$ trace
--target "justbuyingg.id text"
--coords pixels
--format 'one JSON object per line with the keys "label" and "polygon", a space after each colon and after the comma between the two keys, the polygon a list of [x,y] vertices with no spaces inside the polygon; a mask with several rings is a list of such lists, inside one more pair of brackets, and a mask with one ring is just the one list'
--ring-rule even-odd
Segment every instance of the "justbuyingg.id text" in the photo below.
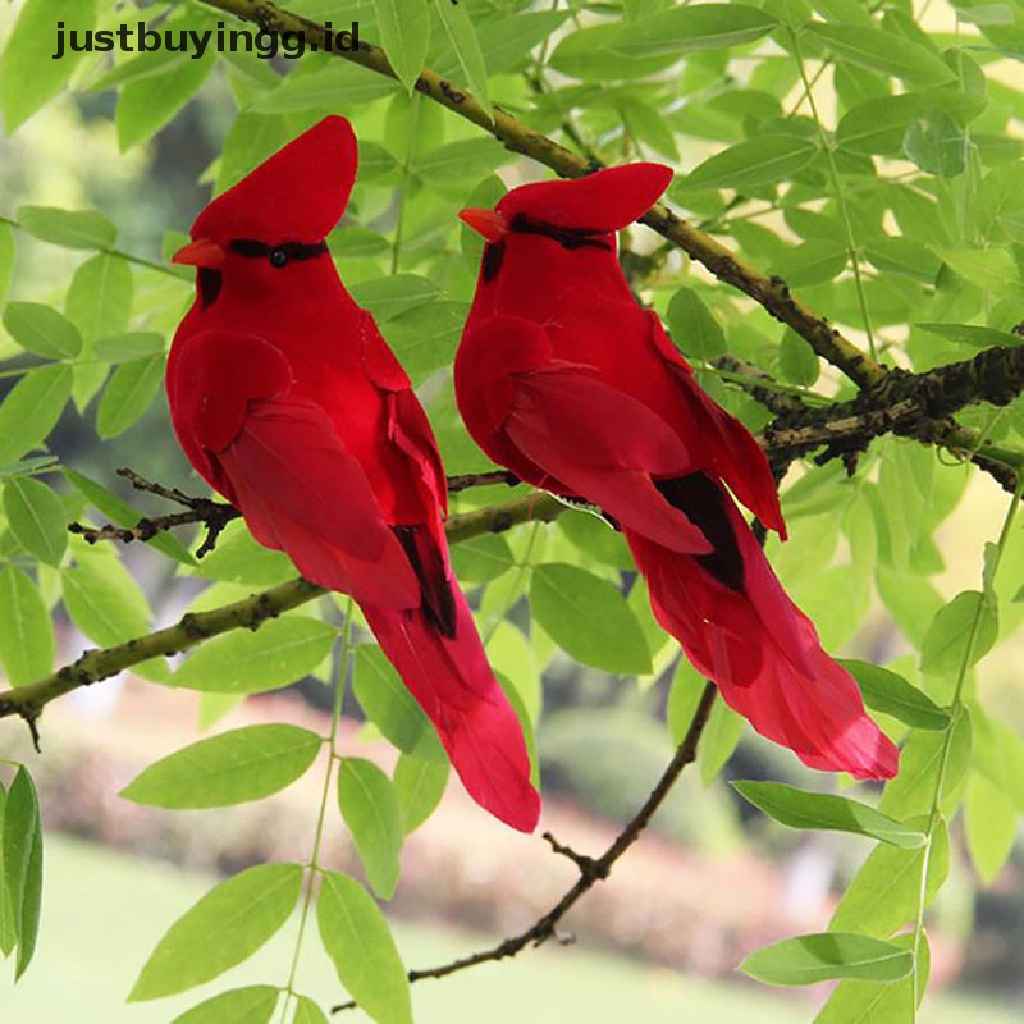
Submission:
{"label": "justbuyingg.id text", "polygon": [[110,52],[116,49],[125,52],[153,52],[161,49],[190,54],[192,59],[201,59],[212,45],[217,52],[254,52],[257,57],[268,60],[279,55],[291,59],[300,58],[307,50],[354,51],[359,48],[358,23],[352,21],[350,29],[334,32],[332,22],[324,23],[325,38],[321,45],[307,40],[303,32],[275,32],[263,30],[252,32],[242,29],[227,29],[223,22],[218,22],[218,29],[204,31],[149,27],[144,20],[132,25],[123,22],[114,30],[66,30],[64,21],[57,22],[56,49],[50,59],[60,59],[70,52]]}

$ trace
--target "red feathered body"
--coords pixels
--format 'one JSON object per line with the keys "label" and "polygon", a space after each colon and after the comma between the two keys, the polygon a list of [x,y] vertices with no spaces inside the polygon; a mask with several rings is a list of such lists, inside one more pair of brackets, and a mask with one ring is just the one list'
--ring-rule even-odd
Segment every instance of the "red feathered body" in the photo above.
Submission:
{"label": "red feathered body", "polygon": [[751,434],[701,390],[653,312],[642,309],[631,295],[616,258],[615,233],[651,207],[672,177],[668,168],[643,164],[603,171],[575,182],[549,182],[513,189],[492,212],[466,211],[465,220],[488,236],[477,292],[455,364],[456,399],[471,435],[491,458],[535,485],[599,505],[618,523],[646,580],[657,619],[679,641],[695,666],[717,684],[724,699],[764,735],[792,749],[812,768],[848,771],[858,777],[889,777],[896,771],[897,751],[866,714],[853,678],[823,652],[812,624],[787,597],[730,495],[730,491],[768,527],[784,534],[784,524],[768,462]]}
{"label": "red feathered body", "polygon": [[405,374],[367,312],[358,307],[342,286],[323,240],[342,214],[355,173],[355,142],[347,122],[334,116],[318,124],[212,203],[195,222],[193,240],[177,257],[199,267],[197,300],[176,332],[167,368],[167,388],[175,431],[188,457],[201,475],[240,510],[259,543],[287,552],[306,579],[353,596],[384,650],[432,722],[470,794],[484,807],[518,829],[531,830],[536,824],[540,802],[529,780],[529,761],[518,720],[490,670],[471,614],[451,571],[444,531],[447,482],[430,426]]}

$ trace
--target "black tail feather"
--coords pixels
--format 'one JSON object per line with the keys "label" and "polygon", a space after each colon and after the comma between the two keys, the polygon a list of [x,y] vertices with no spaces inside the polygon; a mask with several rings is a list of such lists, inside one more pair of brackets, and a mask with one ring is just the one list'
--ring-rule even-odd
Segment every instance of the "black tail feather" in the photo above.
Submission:
{"label": "black tail feather", "polygon": [[423,612],[429,622],[447,639],[454,639],[456,632],[456,608],[452,582],[448,577],[444,560],[427,531],[419,527],[393,526],[393,531],[401,544],[420,583]]}
{"label": "black tail feather", "polygon": [[717,484],[704,473],[694,473],[683,476],[655,481],[655,486],[671,505],[685,514],[689,520],[697,526],[713,546],[713,551],[706,555],[695,556],[695,560],[711,575],[724,585],[741,594],[745,587],[745,568],[735,534],[724,504],[728,499]]}

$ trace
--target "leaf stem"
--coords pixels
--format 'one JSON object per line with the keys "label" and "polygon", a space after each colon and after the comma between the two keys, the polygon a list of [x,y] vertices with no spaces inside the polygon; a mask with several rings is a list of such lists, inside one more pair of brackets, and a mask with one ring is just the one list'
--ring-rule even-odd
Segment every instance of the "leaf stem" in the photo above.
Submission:
{"label": "leaf stem", "polygon": [[[918,904],[913,933],[913,984],[911,993],[913,1001],[911,1020],[916,1020],[916,1011],[922,994],[920,989],[921,973],[919,969],[922,937],[924,933],[924,917],[927,901],[928,875],[936,825],[941,815],[942,798],[954,731],[964,713],[963,692],[979,629],[985,597],[984,593],[977,603],[962,661],[959,668],[951,705],[951,717],[944,733],[935,787],[929,817],[927,836],[923,854]],[[994,579],[1003,555],[1013,521],[1024,490],[1024,473],[1018,473],[1017,485],[1006,512],[991,564],[991,579]]]}
{"label": "leaf stem", "polygon": [[334,690],[330,733],[326,740],[328,755],[322,792],[308,869],[309,874],[303,900],[295,946],[287,983],[283,989],[284,997],[281,1006],[280,1024],[285,1024],[289,1005],[296,997],[295,983],[304,939],[306,925],[313,898],[315,878],[320,868],[319,862],[327,809],[330,802],[331,786],[336,759],[335,748],[340,720],[342,703],[349,668],[353,611],[353,600],[349,597],[345,603],[340,646],[335,663]]}
{"label": "leaf stem", "polygon": [[414,91],[410,99],[409,118],[409,133],[405,156],[402,166],[402,180],[398,190],[395,234],[392,252],[390,275],[398,274],[405,215],[406,198],[409,186],[410,171],[415,150],[415,145],[418,132],[421,98],[419,93]]}
{"label": "leaf stem", "polygon": [[826,156],[830,178],[839,212],[844,228],[849,256],[851,260],[857,294],[871,359],[877,361],[878,355],[860,268],[859,252],[854,235],[853,227],[839,175],[832,143],[827,136],[817,106],[813,91],[814,85],[809,79],[799,46],[798,33],[790,26],[788,32],[804,89],[816,127],[819,139]]}

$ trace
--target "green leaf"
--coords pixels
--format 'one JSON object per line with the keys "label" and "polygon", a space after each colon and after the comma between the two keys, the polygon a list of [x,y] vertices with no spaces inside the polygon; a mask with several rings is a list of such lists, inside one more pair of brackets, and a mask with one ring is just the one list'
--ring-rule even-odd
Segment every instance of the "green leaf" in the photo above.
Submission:
{"label": "green leaf", "polygon": [[85,635],[102,646],[114,646],[148,633],[150,615],[145,595],[116,557],[78,559],[76,566],[61,570],[62,589],[64,604],[72,620]]}
{"label": "green leaf", "polygon": [[165,353],[164,336],[154,331],[138,331],[116,334],[99,338],[93,346],[94,356],[111,363],[120,363],[133,361]]}
{"label": "green leaf", "polygon": [[[514,17],[508,17],[502,12],[495,17],[475,24],[477,38],[488,72],[492,76],[521,69],[529,60],[531,50],[550,36],[569,16],[570,10],[518,12]],[[454,60],[446,62],[442,56],[436,68],[439,74],[447,75],[456,69]]]}
{"label": "green leaf", "polygon": [[451,561],[457,577],[464,583],[476,584],[488,582],[502,575],[514,566],[514,557],[504,537],[496,534],[486,534],[460,543],[451,549]]}
{"label": "green leaf", "polygon": [[711,157],[681,179],[678,188],[687,189],[727,188],[738,190],[760,187],[791,179],[818,155],[818,146],[804,138],[787,135],[768,135],[739,143]]}
{"label": "green leaf", "polygon": [[488,98],[487,83],[487,71],[473,23],[463,6],[451,3],[450,0],[436,0],[436,9],[450,44],[464,73],[465,81],[480,103],[489,118],[493,118],[493,109]]}
{"label": "green leaf", "polygon": [[122,153],[138,143],[152,136],[170,120],[200,88],[217,62],[208,54],[201,59],[180,60],[173,63],[166,72],[139,78],[125,84],[120,90],[115,115],[118,145]]}
{"label": "green leaf", "polygon": [[15,918],[8,885],[4,856],[4,823],[8,793],[0,781],[0,953],[6,959],[16,946],[18,941],[18,922]]}
{"label": "green leaf", "polygon": [[579,567],[561,563],[549,563],[534,568],[530,588],[530,603],[537,622],[563,650],[578,661],[613,673],[630,674],[645,674],[651,670],[651,659],[646,640],[634,614],[617,588]]}
{"label": "green leaf", "polygon": [[939,84],[953,80],[954,74],[941,58],[922,45],[877,27],[813,23],[807,27],[808,33],[818,39],[840,60],[847,60],[856,65],[900,78],[906,81],[927,84]]}
{"label": "green leaf", "polygon": [[[529,718],[539,717],[542,702],[541,681],[534,649],[521,630],[506,619],[497,623],[490,632],[487,644],[488,658],[500,681],[504,675],[529,711]],[[518,574],[510,574],[504,578],[515,584]]]}
{"label": "green leaf", "polygon": [[[11,133],[61,90],[85,53],[73,52],[67,45],[69,30],[83,31],[92,29],[96,18],[96,0],[26,0],[21,8],[0,63],[0,94],[7,135]],[[54,54],[59,52],[55,27],[61,20],[65,25],[65,44],[63,57],[54,60]]]}
{"label": "green leaf", "polygon": [[625,131],[635,142],[651,148],[652,150],[674,162],[681,158],[673,131],[666,122],[664,112],[653,104],[647,103],[634,96],[630,97],[616,97],[615,105],[621,116]]}
{"label": "green leaf", "polygon": [[769,14],[752,6],[732,4],[696,4],[672,7],[628,24],[594,26],[572,33],[561,42],[550,61],[552,67],[566,74],[586,78],[597,78],[603,61],[607,78],[643,76],[669,66],[688,52],[741,45],[758,40],[778,26],[777,20]]}
{"label": "green leaf", "polygon": [[406,973],[383,915],[365,890],[352,879],[333,871],[324,871],[317,903],[317,919],[322,942],[337,971],[340,981],[362,1010],[380,1024],[412,1024],[411,999]]}
{"label": "green leaf", "polygon": [[136,422],[149,408],[163,380],[165,363],[165,355],[161,352],[144,358],[137,359],[119,366],[111,376],[105,388],[97,410],[97,432],[102,439],[108,439],[121,433]]}
{"label": "green leaf", "polygon": [[11,477],[3,486],[3,509],[8,521],[8,525],[16,540],[32,555],[46,563],[55,566],[59,565],[67,546],[67,532],[65,511],[62,502],[49,486],[31,477]]}
{"label": "green leaf", "polygon": [[701,781],[707,786],[719,773],[732,755],[745,729],[746,720],[727,705],[721,699],[717,699],[713,706],[698,748],[698,764]]}
{"label": "green leaf", "polygon": [[31,370],[13,387],[0,404],[0,466],[14,463],[30,450],[39,447],[58,421],[71,392],[72,370],[66,365],[48,365]]}
{"label": "green leaf", "polygon": [[249,957],[264,945],[286,922],[297,904],[303,880],[303,868],[294,864],[267,864],[250,868],[214,887],[170,927],[145,964],[128,998],[131,1003],[179,993],[209,981]]}
{"label": "green leaf", "polygon": [[736,3],[726,5],[712,4],[694,4],[672,7],[639,20],[623,44],[621,52],[627,56],[640,58],[668,54],[678,55],[695,50],[720,48],[743,45],[762,38],[778,26],[778,22],[772,15],[755,7]]}
{"label": "green leaf", "polygon": [[131,310],[133,289],[131,272],[126,262],[109,254],[100,254],[89,259],[76,269],[66,300],[66,314],[78,327],[87,345],[99,338],[124,332]]}
{"label": "green leaf", "polygon": [[113,245],[116,237],[116,228],[110,221],[95,211],[74,211],[44,206],[22,206],[17,210],[16,218],[23,229],[41,240],[72,249],[105,249]]}
{"label": "green leaf", "polygon": [[983,883],[988,886],[995,880],[1010,857],[1017,835],[1018,811],[1014,801],[1005,790],[995,785],[981,773],[973,772],[967,783],[965,815],[965,831],[971,860]]}
{"label": "green leaf", "polygon": [[353,299],[361,306],[369,310],[377,321],[388,320],[434,301],[440,294],[439,287],[425,277],[413,274],[399,274],[356,283],[350,289]]}
{"label": "green leaf", "polygon": [[830,932],[802,936],[782,941],[756,951],[741,963],[740,970],[757,980],[775,985],[792,986],[813,984],[822,981],[841,978],[881,981],[892,981],[906,976],[913,967],[913,953],[893,944],[857,934]]}
{"label": "green leaf", "polygon": [[199,561],[195,574],[204,579],[225,581],[260,587],[268,587],[282,583],[295,577],[295,566],[285,553],[264,547],[254,540],[243,520],[238,519],[231,521],[218,538],[215,549]]}
{"label": "green leaf", "polygon": [[979,591],[963,591],[937,612],[924,638],[921,655],[921,671],[930,675],[954,675],[959,672],[968,657],[968,644],[970,648],[969,665],[973,665],[992,648],[998,636],[998,619],[995,611]]}
{"label": "green leaf", "polygon": [[669,303],[666,314],[666,320],[674,343],[683,353],[708,362],[726,353],[726,343],[724,333],[719,323],[695,290],[687,286],[676,291]]}
{"label": "green leaf", "polygon": [[400,869],[399,858],[405,835],[404,821],[395,789],[389,777],[373,763],[365,759],[346,757],[342,761],[338,777],[338,801],[342,816],[350,830],[371,887],[380,898],[390,899],[396,887]]}
{"label": "green leaf", "polygon": [[367,717],[394,746],[405,753],[413,753],[425,731],[432,732],[432,727],[425,714],[402,682],[395,669],[377,645],[361,645],[356,650],[353,688],[356,698]]}
{"label": "green leaf", "polygon": [[[791,329],[787,329],[783,334],[780,344],[779,355],[779,364],[781,375],[786,381],[800,386],[809,387],[815,383],[820,373],[820,365],[818,357],[807,341]],[[816,243],[806,243],[811,246]]]}
{"label": "green leaf", "polygon": [[65,305],[65,313],[78,327],[84,339],[83,361],[75,367],[73,395],[78,411],[84,410],[105,379],[108,367],[100,361],[89,361],[93,354],[93,342],[101,337],[124,332],[127,327],[133,299],[133,279],[127,263],[110,255],[102,254],[89,259],[76,270],[67,294]]}
{"label": "green leaf", "polygon": [[1009,250],[1004,248],[984,249],[938,249],[937,253],[954,272],[969,282],[986,291],[1018,288],[1021,284],[1020,272],[1014,259]]}
{"label": "green leaf", "polygon": [[441,801],[446,788],[450,772],[449,763],[442,750],[441,756],[421,756],[417,753],[400,755],[394,769],[392,780],[395,794],[401,812],[406,834],[411,833],[427,820]]}
{"label": "green leaf", "polygon": [[963,130],[949,115],[940,110],[931,109],[916,117],[908,127],[903,143],[904,152],[909,159],[922,170],[940,177],[949,178],[962,174],[967,168],[968,139]]}
{"label": "green leaf", "polygon": [[1018,346],[1024,342],[1021,336],[989,327],[965,324],[917,323],[913,327],[947,339],[956,343],[966,345],[979,351],[994,346]]}
{"label": "green leaf", "polygon": [[280,990],[274,986],[258,985],[225,991],[210,998],[175,1018],[172,1024],[269,1024],[277,1004]]}
{"label": "green leaf", "polygon": [[133,780],[119,795],[138,804],[179,809],[220,807],[261,799],[285,788],[303,775],[313,763],[322,744],[322,738],[309,730],[288,724],[263,724],[240,728],[198,741],[154,763]]}
{"label": "green leaf", "polygon": [[910,727],[927,730],[944,730],[950,723],[949,711],[935,704],[928,696],[897,673],[873,664],[853,659],[838,659],[840,664],[848,670],[857,682],[867,707],[891,715]]}
{"label": "green leaf", "polygon": [[55,655],[55,643],[53,627],[48,609],[34,581],[19,568],[9,563],[0,567],[0,661],[7,679],[12,686],[20,686],[42,678],[52,671]]}
{"label": "green leaf", "polygon": [[746,799],[781,824],[798,829],[826,829],[868,836],[899,847],[918,848],[926,838],[923,833],[891,818],[862,803],[834,795],[809,793],[787,785],[768,782],[738,781],[731,784]]}
{"label": "green leaf", "polygon": [[[659,57],[636,57],[624,53],[637,23],[628,25],[604,23],[572,32],[562,39],[548,61],[550,68],[562,74],[581,79],[589,83],[619,79],[644,78],[671,67],[678,59],[677,53],[670,52]],[[655,48],[659,41],[655,40]]]}
{"label": "green leaf", "polygon": [[19,766],[7,794],[2,833],[3,843],[3,865],[6,887],[18,944],[18,954],[15,971],[15,980],[21,977],[32,958],[37,940],[41,903],[42,875],[42,842],[41,821],[37,793],[31,777],[24,766]]}
{"label": "green leaf", "polygon": [[336,628],[322,621],[303,616],[287,616],[266,622],[256,631],[237,630],[213,638],[191,653],[171,678],[173,686],[223,693],[258,693],[288,685],[311,673],[328,655],[336,637]]}
{"label": "green leaf", "polygon": [[15,259],[15,246],[12,226],[6,223],[0,222],[0,303],[6,297],[13,274]]}
{"label": "green leaf", "polygon": [[[925,994],[930,967],[930,953],[926,932],[921,933],[916,970],[901,979],[889,982],[850,980],[842,981],[815,1018],[814,1024],[907,1024],[909,1008],[915,1004],[915,986],[919,1001]],[[893,945],[911,952],[914,948],[915,936],[911,933],[892,938]]]}
{"label": "green leaf", "polygon": [[[107,489],[84,475],[66,468],[61,468],[65,478],[98,510],[116,524],[123,527],[134,527],[142,517],[141,513]],[[162,533],[145,542],[169,557],[192,567],[196,562],[177,538],[168,533]]]}
{"label": "green leaf", "polygon": [[[359,179],[365,181],[369,178],[376,178],[389,173],[397,169],[399,163],[384,146],[366,139],[358,141],[359,161]],[[417,274],[410,274],[411,278],[416,278]]]}
{"label": "green leaf", "polygon": [[[577,510],[567,510],[560,515],[557,521],[557,529],[568,538],[579,551],[598,564],[626,570],[635,570],[635,563],[621,532],[614,529],[608,521],[590,509],[582,508]],[[660,637],[665,636],[658,626]],[[458,548],[452,548],[453,557]]]}
{"label": "green leaf", "polygon": [[871,264],[884,273],[897,274],[917,280],[930,285],[934,283],[941,267],[941,260],[927,247],[915,239],[900,237],[878,237],[871,240],[864,248],[864,256]]}
{"label": "green leaf", "polygon": [[[253,104],[252,109],[262,114],[281,114],[326,108],[337,102],[337,96],[344,95],[349,103],[362,106],[393,92],[399,87],[397,83],[365,69],[339,61],[334,61],[329,65],[313,73],[298,75],[288,74],[278,86],[261,94]],[[362,158],[360,158],[360,177],[362,177]],[[360,140],[360,153],[364,143]]]}
{"label": "green leaf", "polygon": [[907,129],[920,109],[922,100],[917,93],[899,96],[886,96],[869,99],[853,107],[840,120],[836,130],[836,143],[841,150],[860,155],[900,156],[903,152],[903,142]]}
{"label": "green leaf", "polygon": [[[885,845],[877,846],[868,857],[847,889],[830,923],[830,928],[836,931],[854,929],[863,934],[886,939],[916,917],[919,907],[922,872],[927,854],[928,873],[926,887],[926,905],[931,903],[946,877],[949,863],[948,834],[944,820],[940,820],[932,837],[930,856],[927,845],[914,850]],[[927,819],[922,817],[910,821],[927,829]]]}
{"label": "green leaf", "polygon": [[[456,141],[432,148],[414,158],[411,169],[424,180],[427,185],[446,191],[455,188],[457,183],[461,184],[467,179],[481,178],[509,162],[510,153],[492,138],[475,138]],[[459,199],[465,194],[459,191]]]}
{"label": "green leaf", "polygon": [[379,232],[363,227],[354,225],[341,228],[332,234],[329,240],[330,247],[338,259],[344,260],[377,257],[390,249],[390,242]]}
{"label": "green leaf", "polygon": [[296,1006],[292,1024],[329,1024],[328,1018],[319,1005],[309,998],[304,996],[298,996],[296,1000]]}
{"label": "green leaf", "polygon": [[[929,813],[932,805],[944,756],[945,734],[940,732],[913,730],[901,752],[899,774],[886,785],[879,808],[883,813],[906,820],[908,816]],[[962,708],[952,723],[953,731],[942,777],[940,809],[951,814],[958,801],[958,794],[971,759],[973,743],[973,729],[970,715]]]}
{"label": "green leaf", "polygon": [[830,281],[839,276],[846,267],[849,258],[846,246],[833,239],[814,238],[786,250],[777,258],[772,261],[771,272],[784,277],[790,287],[803,287]]}
{"label": "green leaf", "polygon": [[74,324],[52,307],[35,302],[9,302],[4,310],[3,324],[17,344],[27,351],[48,359],[58,360],[77,356],[82,349],[82,339]]}
{"label": "green leaf", "polygon": [[430,19],[426,0],[374,0],[374,4],[381,44],[398,78],[410,93],[424,66],[430,42]]}
{"label": "green leaf", "polygon": [[458,346],[469,308],[466,303],[445,301],[423,306],[397,316],[387,322],[383,329],[387,339],[409,376],[417,384],[431,372],[451,363]]}

